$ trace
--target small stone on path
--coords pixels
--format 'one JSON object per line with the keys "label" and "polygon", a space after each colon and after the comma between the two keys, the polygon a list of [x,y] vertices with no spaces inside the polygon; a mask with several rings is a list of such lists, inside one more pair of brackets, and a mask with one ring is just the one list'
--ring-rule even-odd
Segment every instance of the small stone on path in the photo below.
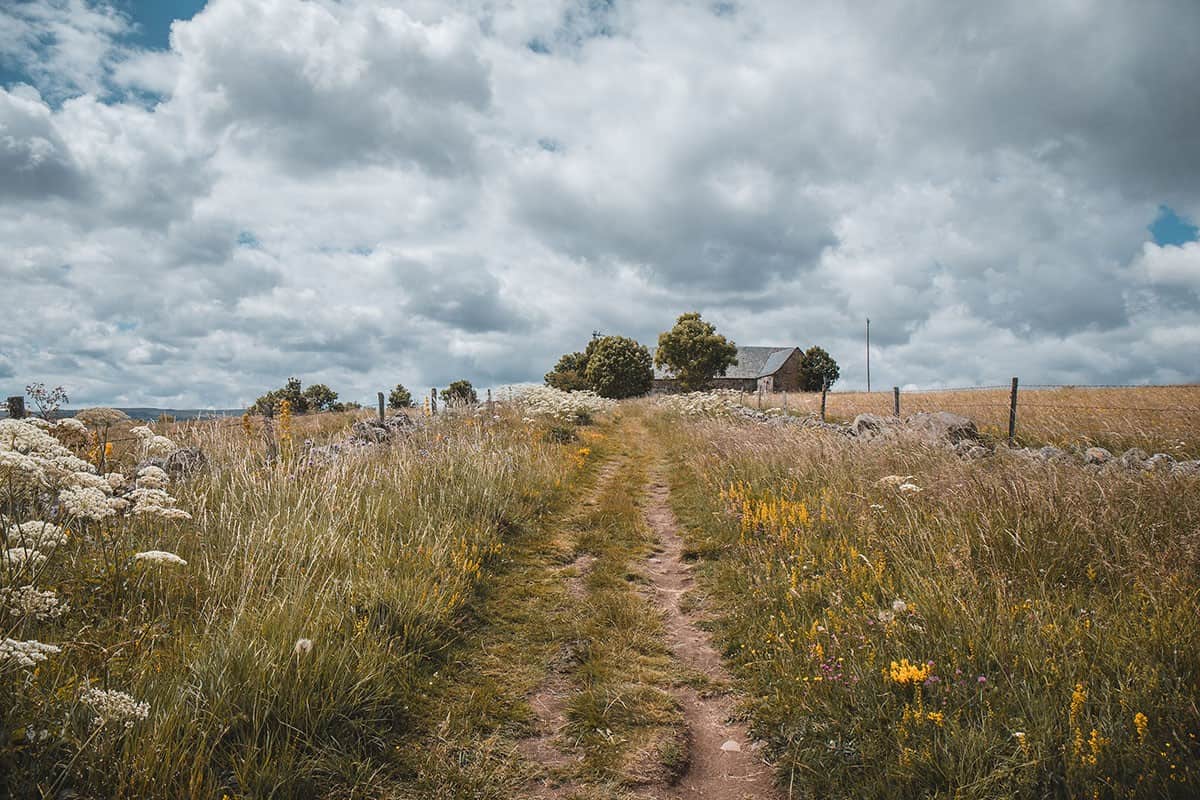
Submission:
{"label": "small stone on path", "polygon": [[721,747],[721,751],[732,752],[741,752],[741,746],[736,740],[730,739],[723,743]]}

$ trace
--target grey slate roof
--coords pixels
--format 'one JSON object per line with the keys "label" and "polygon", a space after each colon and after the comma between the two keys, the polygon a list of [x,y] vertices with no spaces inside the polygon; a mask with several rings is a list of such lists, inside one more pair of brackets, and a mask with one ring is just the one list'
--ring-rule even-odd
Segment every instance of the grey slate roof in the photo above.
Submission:
{"label": "grey slate roof", "polygon": [[[773,374],[779,370],[796,347],[744,347],[737,347],[738,363],[728,369],[724,377],[740,379],[754,379]],[[655,366],[654,378],[658,380],[667,380],[675,377],[671,371]]]}

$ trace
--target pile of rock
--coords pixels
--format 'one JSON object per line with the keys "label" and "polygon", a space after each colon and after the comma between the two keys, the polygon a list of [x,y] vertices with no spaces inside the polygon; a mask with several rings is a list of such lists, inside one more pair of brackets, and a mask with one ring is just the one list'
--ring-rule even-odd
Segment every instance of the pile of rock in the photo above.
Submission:
{"label": "pile of rock", "polygon": [[354,422],[345,438],[327,445],[315,446],[310,439],[305,441],[304,456],[310,464],[328,463],[336,460],[344,455],[407,439],[426,425],[424,419],[415,419],[403,414],[396,414],[382,420],[371,418]]}

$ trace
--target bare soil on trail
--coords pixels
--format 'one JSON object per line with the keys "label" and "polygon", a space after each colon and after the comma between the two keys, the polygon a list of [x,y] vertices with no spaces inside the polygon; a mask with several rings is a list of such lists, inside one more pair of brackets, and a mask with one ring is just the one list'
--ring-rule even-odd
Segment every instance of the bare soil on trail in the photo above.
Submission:
{"label": "bare soil on trail", "polygon": [[[676,696],[683,708],[690,741],[690,764],[677,785],[665,790],[660,797],[681,800],[769,800],[782,797],[773,784],[771,768],[758,755],[745,726],[733,720],[736,701],[726,692],[711,695],[689,687],[676,689]],[[710,685],[727,686],[731,678],[708,634],[698,626],[699,619],[694,613],[681,610],[681,598],[693,585],[692,569],[684,560],[678,521],[669,505],[669,487],[657,476],[647,491],[645,510],[647,524],[657,537],[661,550],[646,560],[646,573],[658,598],[671,649],[683,668],[698,674]]]}

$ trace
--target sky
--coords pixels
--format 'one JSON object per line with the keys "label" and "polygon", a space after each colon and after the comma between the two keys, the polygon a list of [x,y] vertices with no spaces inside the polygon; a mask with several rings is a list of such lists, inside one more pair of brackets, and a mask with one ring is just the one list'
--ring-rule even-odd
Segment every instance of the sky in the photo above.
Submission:
{"label": "sky", "polygon": [[594,330],[652,343],[681,313],[697,310],[739,345],[822,345],[841,363],[841,389],[864,386],[864,319],[871,318],[873,385],[919,387],[1006,384],[1178,383],[1200,381],[1200,47],[1200,4],[1193,0],[997,2],[922,0],[893,4],[796,0],[410,0],[0,0],[0,287],[0,396],[37,381],[66,386],[74,405],[238,407],[294,375],[363,402],[400,381],[417,392],[464,377],[483,387],[539,380],[562,352],[581,349]]}

